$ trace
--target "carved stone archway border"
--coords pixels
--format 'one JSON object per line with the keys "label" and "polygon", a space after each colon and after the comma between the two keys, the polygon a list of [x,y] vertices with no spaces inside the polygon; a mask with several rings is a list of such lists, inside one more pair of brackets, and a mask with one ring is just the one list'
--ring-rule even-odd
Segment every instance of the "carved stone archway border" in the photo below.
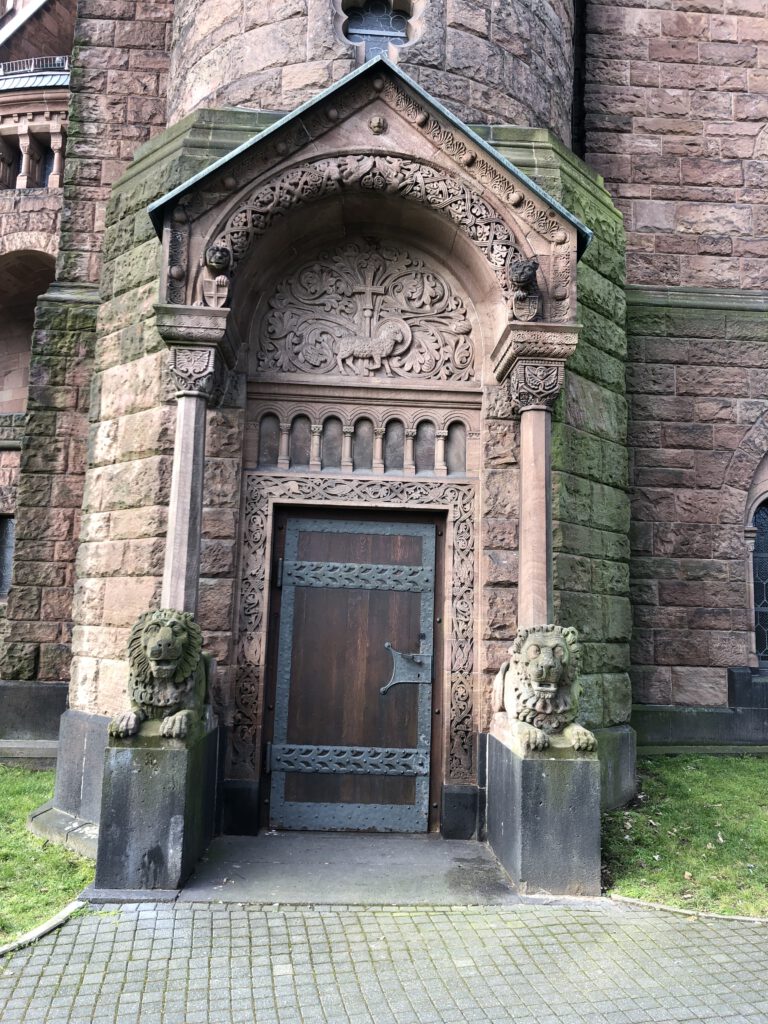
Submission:
{"label": "carved stone archway border", "polygon": [[[203,253],[213,246],[226,249],[231,255],[230,275],[246,255],[255,239],[265,234],[274,223],[295,207],[351,192],[382,196],[387,195],[425,207],[450,221],[472,242],[492,271],[511,310],[513,295],[520,296],[519,268],[533,254],[533,250],[524,252],[514,230],[479,190],[446,169],[413,158],[385,155],[352,154],[299,163],[260,183],[221,217],[204,242]],[[551,245],[548,267],[539,266],[540,283],[533,285],[533,295],[539,292],[547,296],[550,322],[561,323],[570,319],[570,288],[573,271],[568,235],[557,220],[524,196],[521,191],[510,190],[507,201],[528,230],[532,228]],[[204,266],[193,268],[200,255],[191,251],[190,223],[195,211],[180,204],[171,220],[168,244],[167,301],[172,304],[208,305],[205,283],[211,275]]]}
{"label": "carved stone archway border", "polygon": [[450,639],[449,673],[450,681],[450,730],[448,746],[448,776],[452,782],[465,783],[474,780],[473,745],[473,686],[475,655],[474,628],[476,520],[474,483],[427,479],[380,479],[246,473],[244,484],[243,534],[240,601],[240,627],[235,688],[231,776],[246,780],[258,776],[259,741],[265,677],[267,629],[266,570],[269,554],[271,508],[275,505],[319,503],[398,511],[422,508],[447,511],[452,529],[452,560],[447,572],[450,589],[451,622],[447,626]]}

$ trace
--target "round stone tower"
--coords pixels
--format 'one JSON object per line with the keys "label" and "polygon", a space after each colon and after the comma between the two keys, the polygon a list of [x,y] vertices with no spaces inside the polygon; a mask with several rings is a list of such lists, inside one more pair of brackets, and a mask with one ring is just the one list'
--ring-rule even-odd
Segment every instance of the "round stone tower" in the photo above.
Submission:
{"label": "round stone tower", "polygon": [[219,0],[214,4],[200,4],[195,0],[177,0],[168,95],[168,119],[171,124],[198,107],[242,106],[273,111],[291,111],[374,55],[386,54],[452,112],[468,123],[514,124],[548,128],[569,144],[573,86],[573,0],[300,0],[269,0],[255,5],[244,0]]}

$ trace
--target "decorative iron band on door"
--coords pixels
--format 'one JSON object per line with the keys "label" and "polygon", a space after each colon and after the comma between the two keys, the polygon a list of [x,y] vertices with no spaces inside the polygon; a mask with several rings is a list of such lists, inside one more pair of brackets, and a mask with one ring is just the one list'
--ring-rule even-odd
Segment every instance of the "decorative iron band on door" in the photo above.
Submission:
{"label": "decorative iron band on door", "polygon": [[319,519],[291,515],[287,520],[284,556],[280,569],[282,593],[277,657],[274,736],[267,756],[271,772],[270,825],[281,828],[425,832],[428,826],[435,561],[435,527],[431,524]]}

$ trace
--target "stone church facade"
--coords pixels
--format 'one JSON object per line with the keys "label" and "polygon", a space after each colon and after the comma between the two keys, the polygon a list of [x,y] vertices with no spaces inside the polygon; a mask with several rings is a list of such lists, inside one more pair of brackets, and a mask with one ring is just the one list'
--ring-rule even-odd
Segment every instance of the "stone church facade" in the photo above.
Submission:
{"label": "stone church facade", "polygon": [[[605,807],[631,796],[635,746],[766,743],[768,727],[761,658],[767,658],[765,578],[768,427],[766,312],[768,305],[768,11],[763,0],[670,1],[668,6],[511,0],[279,0],[263,4],[80,0],[12,9],[0,23],[0,96],[2,365],[0,472],[9,576],[0,687],[7,713],[0,740],[8,757],[47,757],[62,712],[55,811],[67,825],[97,823],[107,722],[126,705],[128,632],[139,614],[161,606],[195,612],[216,665],[213,703],[222,730],[223,830],[250,833],[267,823],[338,827],[328,796],[275,792],[276,748],[345,744],[343,726],[289,737],[296,699],[306,720],[342,723],[368,700],[356,681],[363,670],[398,687],[368,746],[417,749],[414,786],[390,778],[336,800],[364,808],[349,827],[390,827],[366,818],[365,806],[420,806],[418,826],[465,838],[481,832],[493,680],[519,627],[555,622],[578,629],[582,650],[581,722],[597,735]],[[314,666],[332,650],[339,664],[321,699],[312,691]],[[59,74],[57,103],[34,75]],[[431,687],[415,677],[414,659],[429,659]],[[403,810],[387,820],[406,830],[415,822]],[[301,817],[314,800],[321,818]]]}

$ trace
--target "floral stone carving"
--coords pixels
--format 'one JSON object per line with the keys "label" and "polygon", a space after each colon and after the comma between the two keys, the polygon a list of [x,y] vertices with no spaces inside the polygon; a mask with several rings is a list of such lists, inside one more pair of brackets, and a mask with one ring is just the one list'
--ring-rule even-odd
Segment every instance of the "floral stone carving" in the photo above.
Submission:
{"label": "floral stone carving", "polygon": [[[545,294],[553,290],[549,320],[560,322],[569,317],[567,293],[572,274],[570,254],[565,246],[568,238],[556,221],[508,184],[502,189],[499,175],[491,173],[486,161],[477,161],[485,167],[484,182],[493,192],[501,192],[515,211],[515,218],[521,218],[550,244],[552,283],[548,283],[545,267],[535,267],[522,251],[514,230],[477,188],[448,171],[416,160],[392,156],[351,154],[295,165],[256,187],[229,211],[208,239],[207,246],[226,249],[231,253],[230,278],[256,238],[264,234],[293,207],[352,192],[392,195],[427,208],[450,220],[471,240],[489,264],[509,304],[510,316],[529,320],[539,316],[539,304],[530,274],[537,274]],[[171,225],[170,251],[178,262],[183,259],[187,224]],[[211,273],[207,266],[196,276],[191,303],[204,304],[203,283]],[[184,302],[176,282],[169,281],[169,302]],[[522,293],[514,301],[513,292]]]}
{"label": "floral stone carving", "polygon": [[493,694],[493,709],[497,712],[506,711],[524,750],[541,750],[549,747],[551,734],[561,734],[575,750],[593,751],[598,743],[593,734],[576,722],[579,692],[578,680],[581,664],[581,649],[576,628],[549,625],[520,629],[509,651],[512,660],[503,664],[494,681]]}
{"label": "floral stone carving", "polygon": [[399,377],[416,376],[444,380],[465,381],[474,379],[474,349],[466,306],[447,281],[420,259],[392,245],[358,241],[321,254],[279,285],[268,304],[256,358],[260,370],[322,374]]}
{"label": "floral stone carving", "polygon": [[109,727],[110,736],[119,738],[130,737],[141,733],[176,739],[192,738],[202,728],[207,711],[209,678],[209,661],[202,651],[202,631],[191,614],[164,609],[141,614],[132,628],[128,644],[130,710],[113,717]]}
{"label": "floral stone carving", "polygon": [[450,690],[450,722],[447,776],[454,782],[463,783],[474,780],[473,733],[476,727],[473,701],[475,662],[475,493],[473,484],[426,479],[416,480],[397,479],[373,480],[356,478],[248,473],[245,477],[243,560],[240,597],[240,633],[234,719],[232,731],[232,770],[234,778],[255,778],[258,773],[258,746],[266,655],[266,615],[267,593],[265,574],[268,557],[270,503],[282,504],[315,502],[340,503],[362,507],[447,507],[453,534],[452,562],[449,574],[451,617],[449,666]]}

